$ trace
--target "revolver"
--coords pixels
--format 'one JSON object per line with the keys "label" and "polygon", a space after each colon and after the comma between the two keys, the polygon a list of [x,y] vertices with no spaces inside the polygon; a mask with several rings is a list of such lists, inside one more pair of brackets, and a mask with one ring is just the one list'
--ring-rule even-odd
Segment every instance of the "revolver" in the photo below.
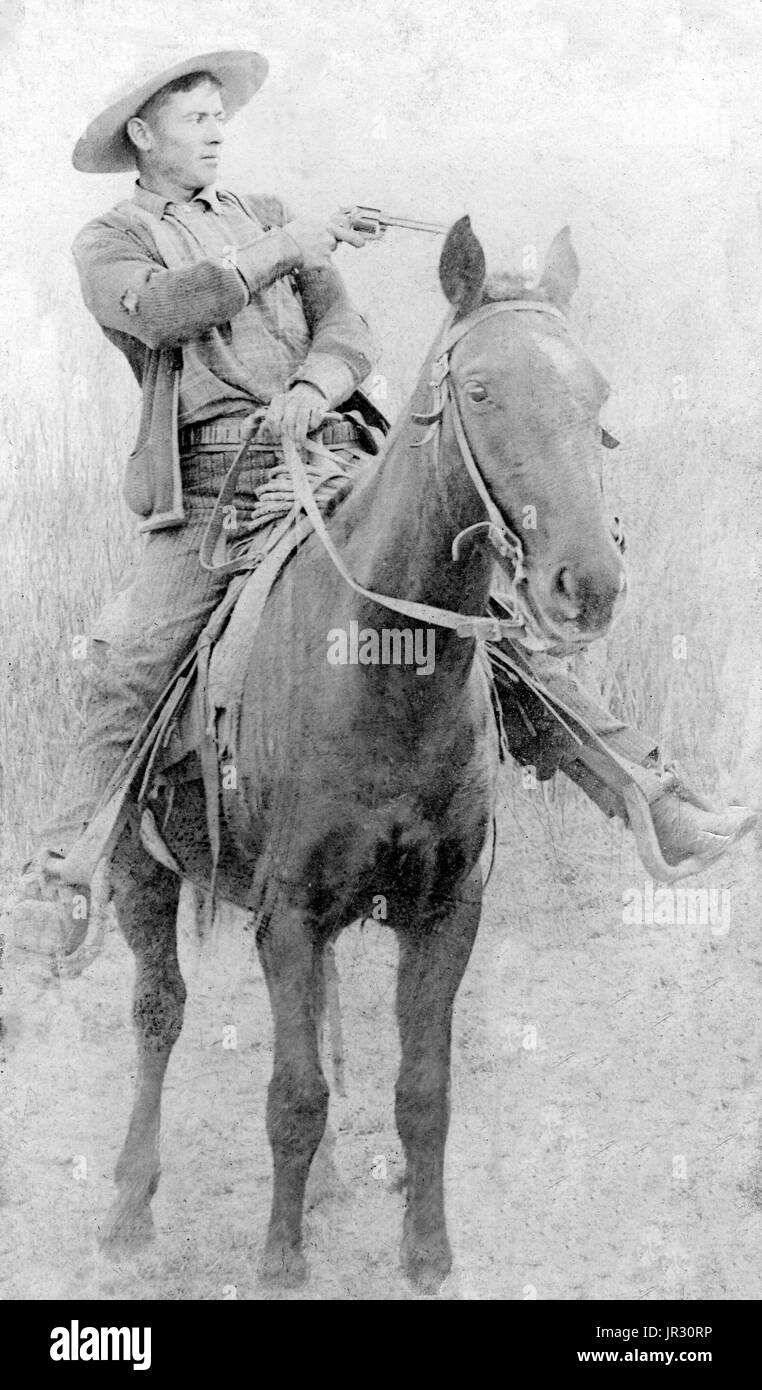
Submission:
{"label": "revolver", "polygon": [[389,226],[439,235],[445,235],[449,229],[448,225],[395,216],[385,213],[381,209],[362,205],[355,205],[348,208],[341,208],[342,213],[349,216],[350,227],[365,236],[370,240],[379,240]]}

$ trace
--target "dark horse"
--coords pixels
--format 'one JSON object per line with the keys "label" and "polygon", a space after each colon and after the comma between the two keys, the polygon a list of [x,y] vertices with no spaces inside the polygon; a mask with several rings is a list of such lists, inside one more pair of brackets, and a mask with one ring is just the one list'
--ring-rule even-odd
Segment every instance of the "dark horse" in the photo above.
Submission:
{"label": "dark horse", "polygon": [[[312,534],[272,589],[248,664],[241,707],[236,789],[222,792],[224,850],[219,879],[220,894],[252,910],[274,1021],[274,1066],[268,1094],[267,1125],[274,1163],[273,1200],[262,1275],[294,1285],[307,1276],[300,1234],[307,1174],[326,1127],[329,1091],[319,1055],[323,951],[343,928],[368,915],[381,897],[400,948],[396,1011],[402,1044],[395,1115],[407,1162],[402,1266],[417,1289],[436,1291],[451,1267],[443,1187],[453,1003],[479,927],[482,886],[480,859],[493,814],[499,750],[483,648],[472,635],[436,625],[434,668],[426,675],[402,661],[337,664],[327,659],[330,633],[389,629],[399,614],[354,590],[339,572],[319,535]],[[558,640],[589,641],[606,631],[625,591],[622,563],[601,511],[598,414],[607,386],[570,334],[564,316],[579,273],[567,229],[553,242],[539,283],[531,293],[508,275],[486,275],[482,249],[465,217],[450,230],[440,261],[440,280],[450,308],[445,334],[429,353],[409,407],[390,436],[384,455],[328,522],[328,533],[350,574],[367,590],[468,616],[486,613],[495,562],[496,517],[524,550],[515,590],[536,631]],[[150,1201],[159,1180],[159,1101],[168,1058],[182,1026],[185,991],[177,960],[176,923],[180,878],[144,851],[134,813],[113,856],[112,879],[119,924],[137,960],[134,1012],[140,1060],[130,1129],[116,1171],[118,1194],[103,1239],[113,1247],[138,1241],[151,1233]],[[187,878],[208,883],[209,855],[200,783],[177,780],[165,839]],[[435,439],[417,449],[422,430],[409,416],[429,411],[432,366],[440,386]]]}

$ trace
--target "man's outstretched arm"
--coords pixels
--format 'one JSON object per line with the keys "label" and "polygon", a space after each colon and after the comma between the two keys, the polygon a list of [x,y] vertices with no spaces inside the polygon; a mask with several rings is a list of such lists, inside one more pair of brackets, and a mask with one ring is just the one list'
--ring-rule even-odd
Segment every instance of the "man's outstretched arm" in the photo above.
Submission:
{"label": "man's outstretched arm", "polygon": [[249,304],[250,296],[281,277],[299,269],[305,263],[301,247],[284,226],[275,228],[237,250],[235,262],[210,258],[187,268],[168,270],[151,257],[139,237],[97,221],[87,225],[76,238],[72,247],[85,303],[101,326],[130,335],[152,348],[172,347],[193,339],[211,327],[227,323]]}
{"label": "man's outstretched arm", "polygon": [[231,258],[210,258],[185,268],[168,270],[152,256],[138,235],[99,220],[89,223],[76,237],[72,248],[85,303],[102,327],[128,334],[152,348],[174,347],[232,319],[248,305],[252,296],[284,276],[303,269],[307,273],[324,268],[339,239],[362,245],[363,239],[343,225],[306,219],[292,219],[285,225],[277,226],[238,248]]}

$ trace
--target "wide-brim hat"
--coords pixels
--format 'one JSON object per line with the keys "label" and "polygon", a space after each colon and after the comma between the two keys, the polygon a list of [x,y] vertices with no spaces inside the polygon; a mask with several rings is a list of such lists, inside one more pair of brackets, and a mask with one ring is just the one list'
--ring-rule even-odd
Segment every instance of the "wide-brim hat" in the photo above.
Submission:
{"label": "wide-brim hat", "polygon": [[232,116],[247,103],[263,83],[268,71],[268,61],[259,53],[249,50],[227,50],[192,56],[143,79],[133,77],[130,83],[115,94],[107,108],[89,124],[85,132],[77,142],[72,157],[73,165],[78,171],[88,173],[110,173],[135,168],[135,151],[126,133],[126,124],[150,98],[164,86],[178,78],[196,71],[210,72],[221,84],[226,115]]}

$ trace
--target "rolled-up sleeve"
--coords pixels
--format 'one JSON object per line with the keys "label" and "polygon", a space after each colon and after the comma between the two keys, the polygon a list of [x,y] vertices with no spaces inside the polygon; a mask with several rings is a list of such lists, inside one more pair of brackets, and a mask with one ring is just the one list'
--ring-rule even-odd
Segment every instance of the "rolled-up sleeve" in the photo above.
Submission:
{"label": "rolled-up sleeve", "polygon": [[226,260],[208,259],[186,268],[170,270],[151,257],[138,237],[98,221],[89,224],[77,235],[72,248],[85,304],[102,327],[128,334],[152,348],[174,347],[197,337],[208,329],[227,323],[247,305],[251,294],[299,268],[302,259],[298,246],[282,228],[276,228],[239,249],[235,265]]}

